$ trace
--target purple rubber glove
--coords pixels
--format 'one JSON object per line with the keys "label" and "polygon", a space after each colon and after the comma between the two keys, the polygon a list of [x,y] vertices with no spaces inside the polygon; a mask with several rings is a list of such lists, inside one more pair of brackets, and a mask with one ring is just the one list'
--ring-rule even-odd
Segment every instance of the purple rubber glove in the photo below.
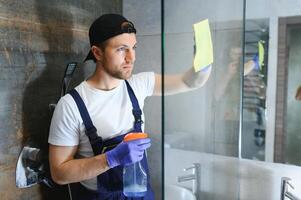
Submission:
{"label": "purple rubber glove", "polygon": [[143,159],[144,150],[150,147],[151,145],[150,141],[152,141],[148,138],[143,138],[145,139],[138,139],[126,142],[124,142],[124,141],[119,144],[113,149],[107,152],[106,153],[106,157],[108,165],[111,168],[121,165],[128,165],[139,161]]}

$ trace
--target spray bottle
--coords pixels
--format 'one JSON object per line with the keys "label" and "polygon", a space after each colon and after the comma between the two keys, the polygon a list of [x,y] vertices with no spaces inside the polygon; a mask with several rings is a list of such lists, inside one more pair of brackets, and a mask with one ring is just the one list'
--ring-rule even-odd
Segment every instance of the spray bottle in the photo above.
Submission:
{"label": "spray bottle", "polygon": [[[147,191],[147,174],[140,161],[137,162],[130,165],[124,166],[123,171],[123,192],[125,196],[130,197],[144,197]],[[124,137],[124,141],[128,141],[138,139],[146,138],[149,136],[145,133],[129,133]]]}

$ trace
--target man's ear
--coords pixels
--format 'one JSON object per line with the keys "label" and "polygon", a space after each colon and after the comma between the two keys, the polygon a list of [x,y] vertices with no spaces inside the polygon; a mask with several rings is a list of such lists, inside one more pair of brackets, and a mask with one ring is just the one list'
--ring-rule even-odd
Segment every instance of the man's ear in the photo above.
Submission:
{"label": "man's ear", "polygon": [[92,46],[91,49],[92,52],[97,61],[101,60],[99,61],[101,61],[103,57],[103,52],[100,48],[96,46]]}

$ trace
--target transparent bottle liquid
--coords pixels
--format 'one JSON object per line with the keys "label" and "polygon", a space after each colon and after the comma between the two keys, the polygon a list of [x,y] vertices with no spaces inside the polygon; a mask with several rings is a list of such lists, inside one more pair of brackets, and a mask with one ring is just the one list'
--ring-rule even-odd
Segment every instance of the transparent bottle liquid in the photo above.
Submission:
{"label": "transparent bottle liquid", "polygon": [[145,170],[141,164],[141,162],[137,162],[127,166],[124,166],[123,171],[123,192],[125,196],[130,197],[144,197],[147,191],[147,175],[145,171]]}

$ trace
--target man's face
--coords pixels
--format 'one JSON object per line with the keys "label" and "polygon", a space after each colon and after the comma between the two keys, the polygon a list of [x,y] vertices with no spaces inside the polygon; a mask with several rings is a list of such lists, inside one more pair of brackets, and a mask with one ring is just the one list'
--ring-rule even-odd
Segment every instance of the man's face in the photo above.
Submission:
{"label": "man's face", "polygon": [[111,76],[118,79],[127,79],[131,77],[134,65],[135,59],[136,39],[136,35],[133,33],[124,33],[122,34],[109,39],[106,44],[103,54],[102,65],[106,73],[107,73]]}

